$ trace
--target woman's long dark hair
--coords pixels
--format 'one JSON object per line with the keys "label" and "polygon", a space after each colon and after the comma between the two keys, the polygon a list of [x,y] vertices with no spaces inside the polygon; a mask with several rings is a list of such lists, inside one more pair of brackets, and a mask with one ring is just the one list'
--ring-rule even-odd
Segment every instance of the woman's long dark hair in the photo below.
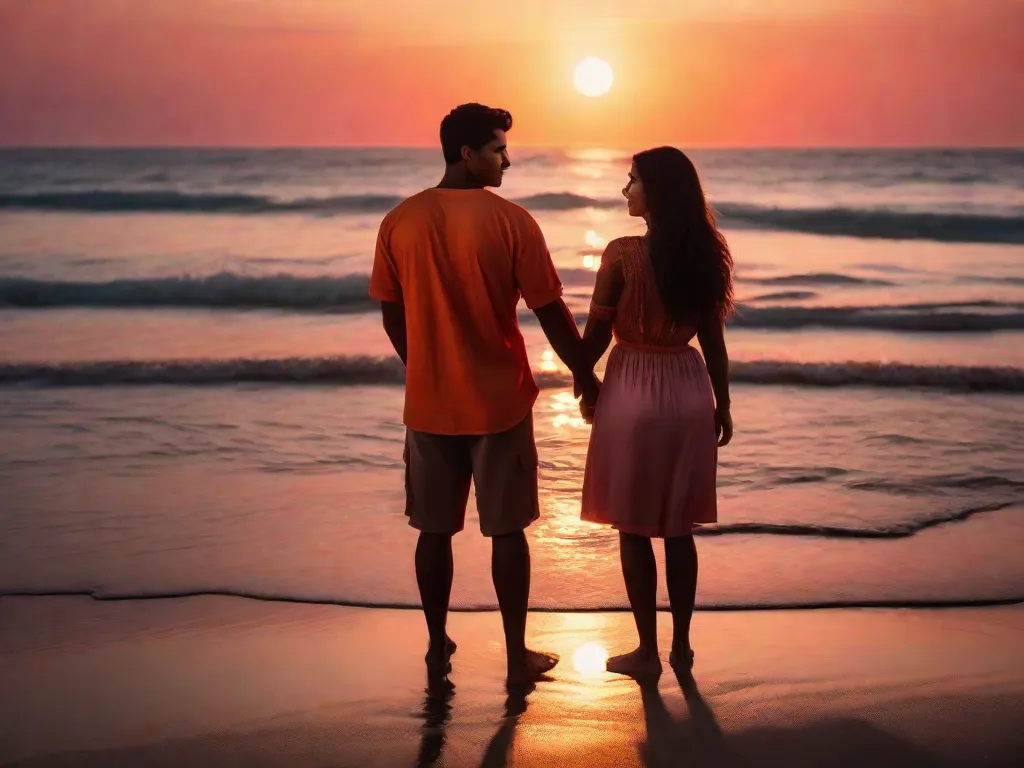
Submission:
{"label": "woman's long dark hair", "polygon": [[733,310],[733,262],[727,242],[716,226],[714,214],[707,202],[695,166],[683,152],[673,147],[659,147],[636,154],[633,159],[643,186],[649,217],[649,252],[658,289],[670,320],[679,324],[714,319],[724,322]]}

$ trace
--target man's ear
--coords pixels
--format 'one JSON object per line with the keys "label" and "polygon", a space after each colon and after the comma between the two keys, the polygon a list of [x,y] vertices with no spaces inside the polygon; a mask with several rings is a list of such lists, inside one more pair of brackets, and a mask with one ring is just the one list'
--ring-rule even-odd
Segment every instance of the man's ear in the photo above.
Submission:
{"label": "man's ear", "polygon": [[473,151],[468,145],[464,145],[461,148],[460,153],[461,161],[468,162]]}

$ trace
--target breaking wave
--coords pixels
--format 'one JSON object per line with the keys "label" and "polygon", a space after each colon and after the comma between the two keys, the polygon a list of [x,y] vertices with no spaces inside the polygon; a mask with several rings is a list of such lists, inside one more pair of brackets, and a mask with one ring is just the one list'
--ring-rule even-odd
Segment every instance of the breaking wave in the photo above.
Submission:
{"label": "breaking wave", "polygon": [[[401,385],[404,381],[404,368],[395,357],[353,356],[307,358],[139,361],[115,361],[49,364],[0,363],[0,385],[91,387],[135,385],[228,385],[242,383],[297,385],[315,384],[341,386],[364,385]],[[781,385],[817,387],[931,388],[954,392],[1024,393],[1024,370],[1010,367],[921,366],[890,363],[808,363],[777,361],[733,361],[730,366],[730,377],[733,382],[757,385]],[[562,388],[572,384],[569,375],[558,372],[537,372],[535,376],[541,388]]]}
{"label": "breaking wave", "polygon": [[[980,214],[847,208],[783,208],[726,202],[715,205],[724,225],[800,232],[830,236],[891,239],[919,239],[948,242],[1024,244],[1024,217]],[[385,213],[403,199],[395,195],[363,194],[287,199],[236,192],[185,192],[173,189],[131,190],[127,189],[95,189],[87,190],[0,194],[0,209],[104,213],[133,213],[260,214],[293,213],[336,215],[359,213]],[[565,191],[532,195],[514,200],[532,210],[555,211],[622,206],[622,200],[614,198],[596,198]]]}

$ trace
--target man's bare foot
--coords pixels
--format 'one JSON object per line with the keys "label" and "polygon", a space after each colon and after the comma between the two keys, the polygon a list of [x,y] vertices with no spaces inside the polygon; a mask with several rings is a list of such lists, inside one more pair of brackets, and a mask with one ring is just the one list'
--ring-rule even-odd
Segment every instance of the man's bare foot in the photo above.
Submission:
{"label": "man's bare foot", "polygon": [[429,646],[425,659],[427,668],[428,680],[435,680],[444,679],[452,670],[452,666],[450,658],[457,647],[450,637],[446,637],[446,642],[443,650],[438,651]]}
{"label": "man's bare foot", "polygon": [[674,668],[683,671],[688,671],[692,669],[694,664],[694,651],[687,645],[674,646],[670,653],[669,660],[670,665]]}
{"label": "man's bare foot", "polygon": [[517,658],[509,657],[508,662],[508,674],[507,683],[512,686],[527,685],[534,682],[545,680],[545,674],[557,665],[559,657],[555,654],[531,651],[527,649],[521,657]]}
{"label": "man's bare foot", "polygon": [[436,680],[444,678],[452,671],[452,665],[447,655],[436,654],[429,651],[425,657],[428,679],[432,680]]}
{"label": "man's bare foot", "polygon": [[636,678],[657,677],[662,673],[662,664],[659,655],[638,647],[634,652],[613,657],[608,660],[606,667],[609,672],[625,675]]}

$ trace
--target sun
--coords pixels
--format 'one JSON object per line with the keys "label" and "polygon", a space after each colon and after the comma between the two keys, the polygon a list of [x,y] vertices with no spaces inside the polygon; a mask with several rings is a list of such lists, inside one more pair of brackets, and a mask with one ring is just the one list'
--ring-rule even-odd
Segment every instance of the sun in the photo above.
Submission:
{"label": "sun", "polygon": [[602,59],[595,57],[588,57],[581,61],[577,66],[574,73],[574,85],[580,93],[589,97],[598,97],[604,95],[610,90],[614,79],[612,70],[609,64]]}

